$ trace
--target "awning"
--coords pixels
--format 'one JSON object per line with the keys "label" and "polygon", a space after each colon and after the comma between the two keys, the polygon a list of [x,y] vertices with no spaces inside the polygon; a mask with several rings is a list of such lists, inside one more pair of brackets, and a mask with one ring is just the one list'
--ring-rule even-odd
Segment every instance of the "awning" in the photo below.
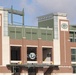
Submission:
{"label": "awning", "polygon": [[57,66],[59,65],[48,64],[46,63],[47,64],[41,63],[43,64],[35,63],[29,63],[25,64],[7,64],[7,67],[29,67],[27,68],[32,67],[46,67],[44,66],[48,67],[52,67]]}

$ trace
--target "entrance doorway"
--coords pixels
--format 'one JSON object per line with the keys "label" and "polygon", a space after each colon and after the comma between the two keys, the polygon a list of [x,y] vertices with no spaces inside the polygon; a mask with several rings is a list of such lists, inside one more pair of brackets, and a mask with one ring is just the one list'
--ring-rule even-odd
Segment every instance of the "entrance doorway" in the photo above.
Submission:
{"label": "entrance doorway", "polygon": [[38,70],[34,67],[30,67],[29,69],[28,67],[28,75],[36,75],[37,71]]}

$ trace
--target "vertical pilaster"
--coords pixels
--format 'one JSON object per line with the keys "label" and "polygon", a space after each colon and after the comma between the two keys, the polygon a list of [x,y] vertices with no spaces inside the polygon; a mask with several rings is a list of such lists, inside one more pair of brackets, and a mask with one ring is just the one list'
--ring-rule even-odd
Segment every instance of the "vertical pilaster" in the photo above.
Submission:
{"label": "vertical pilaster", "polygon": [[[10,49],[9,42],[8,29],[8,11],[3,11],[3,8],[0,8],[1,10],[0,9],[0,14],[2,14],[2,18],[1,31],[1,36],[2,40],[1,38],[2,42],[1,44],[3,45],[1,45],[2,49],[2,58],[1,56],[2,60],[1,59],[2,63],[2,66],[5,66],[10,63],[10,57],[7,55],[10,55]],[[7,59],[6,60],[6,58],[7,58]]]}
{"label": "vertical pilaster", "polygon": [[[61,58],[62,60],[61,56],[60,52],[61,54],[61,48],[62,50],[61,45],[61,41],[63,38],[64,37],[61,38],[60,30],[65,30],[59,27],[61,27],[60,24],[60,20],[67,20],[66,13],[55,13],[54,16],[54,38],[53,42],[54,56],[54,64],[57,65],[61,65]],[[64,35],[63,32],[62,35]]]}
{"label": "vertical pilaster", "polygon": [[54,58],[54,65],[60,65],[60,38],[59,34],[60,36],[59,28],[58,19],[58,14],[56,14],[57,16],[54,16],[54,35],[53,46]]}
{"label": "vertical pilaster", "polygon": [[41,43],[41,38],[38,39],[38,43],[37,54],[37,59],[38,63],[42,63],[42,59],[43,57],[42,54],[43,56],[42,49],[42,43],[41,45],[42,41]]}
{"label": "vertical pilaster", "polygon": [[[68,20],[60,20],[60,41],[61,39],[60,43],[61,55],[61,65],[71,65],[71,55],[70,48],[69,35],[69,24]],[[67,26],[67,27],[66,28],[66,26]],[[68,54],[67,55],[67,53],[68,53]]]}
{"label": "vertical pilaster", "polygon": [[22,43],[21,56],[22,62],[23,64],[27,63],[27,53],[26,42],[26,38],[24,36],[22,39]]}

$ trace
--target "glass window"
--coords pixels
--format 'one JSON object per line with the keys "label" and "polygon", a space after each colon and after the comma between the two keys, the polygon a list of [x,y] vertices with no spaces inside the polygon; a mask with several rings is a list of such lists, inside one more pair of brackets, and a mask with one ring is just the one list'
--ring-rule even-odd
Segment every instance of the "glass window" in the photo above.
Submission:
{"label": "glass window", "polygon": [[76,43],[76,38],[75,41]]}
{"label": "glass window", "polygon": [[11,60],[16,61],[17,60],[21,60],[21,47],[11,46]]}
{"label": "glass window", "polygon": [[71,61],[76,62],[76,49],[71,49]]}
{"label": "glass window", "polygon": [[74,37],[74,32],[71,32],[70,30],[69,35],[70,33],[70,37]]}
{"label": "glass window", "polygon": [[74,39],[72,38],[70,38],[70,42],[74,42]]}
{"label": "glass window", "polygon": [[76,56],[74,55],[73,54],[71,58],[73,62],[76,61]]}
{"label": "glass window", "polygon": [[72,49],[71,52],[72,54],[76,54],[76,49]]}
{"label": "glass window", "polygon": [[76,32],[69,31],[71,32],[69,32],[70,36],[70,42],[76,42]]}
{"label": "glass window", "polygon": [[71,66],[73,67],[73,73],[76,73],[76,65]]}
{"label": "glass window", "polygon": [[[76,62],[76,49],[71,49],[71,60],[72,62]],[[76,73],[76,64],[72,64],[73,69],[73,73]]]}
{"label": "glass window", "polygon": [[48,61],[46,62],[51,61],[52,61],[52,49],[50,48],[42,48],[43,53],[42,51],[43,57],[43,61]]}

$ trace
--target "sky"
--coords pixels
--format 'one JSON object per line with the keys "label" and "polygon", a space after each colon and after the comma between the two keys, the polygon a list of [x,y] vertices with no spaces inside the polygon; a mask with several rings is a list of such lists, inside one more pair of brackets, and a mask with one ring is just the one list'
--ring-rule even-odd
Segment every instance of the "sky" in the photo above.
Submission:
{"label": "sky", "polygon": [[76,24],[76,0],[0,0],[0,6],[4,7],[5,8],[11,8],[12,5],[14,9],[18,10],[22,10],[24,7],[25,15],[25,25],[33,26],[37,26],[38,25],[38,21],[36,20],[38,20],[37,17],[43,15],[56,12],[67,13],[67,16],[70,21],[70,24]]}

